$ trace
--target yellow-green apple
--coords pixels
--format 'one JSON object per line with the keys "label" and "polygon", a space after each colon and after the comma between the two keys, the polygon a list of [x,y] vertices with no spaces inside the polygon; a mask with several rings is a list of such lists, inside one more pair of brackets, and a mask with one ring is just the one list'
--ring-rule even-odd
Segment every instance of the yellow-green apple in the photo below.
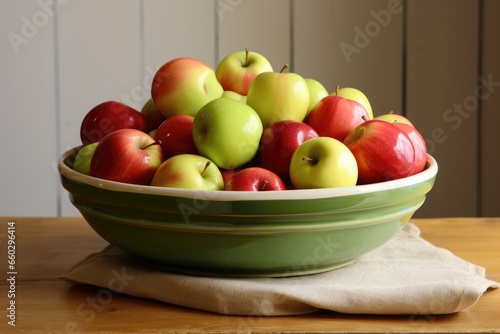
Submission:
{"label": "yellow-green apple", "polygon": [[391,112],[377,116],[373,119],[383,120],[392,123],[396,122],[401,123],[407,124],[413,126],[412,122],[406,117],[402,115],[394,113],[392,110]]}
{"label": "yellow-green apple", "polygon": [[307,84],[303,77],[296,73],[286,73],[282,72],[287,68],[287,64],[280,72],[264,72],[255,77],[250,86],[247,96],[247,104],[257,112],[265,128],[274,123],[283,120],[290,120],[303,121],[307,114],[310,100],[309,91]]}
{"label": "yellow-green apple", "polygon": [[223,58],[218,64],[215,72],[218,80],[224,89],[228,91],[232,91],[244,96],[247,95],[250,84],[257,75],[263,72],[273,72],[272,64],[261,54],[254,52],[250,52],[246,49],[245,51],[240,51],[232,53]]}
{"label": "yellow-green apple", "polygon": [[256,155],[263,130],[262,123],[258,115],[251,107],[244,103],[235,100],[224,98],[219,98],[208,103],[200,109],[194,118],[193,129],[193,136],[194,142],[199,153],[211,160],[219,167],[225,169],[232,169],[237,168],[247,163]]}
{"label": "yellow-green apple", "polygon": [[330,95],[337,95],[357,102],[361,104],[365,108],[368,113],[369,118],[367,119],[373,119],[373,113],[371,105],[367,97],[363,92],[358,89],[350,87],[346,87],[340,88],[337,86],[335,91]]}
{"label": "yellow-green apple", "polygon": [[315,130],[306,123],[289,120],[285,120],[274,123],[270,126],[264,129],[261,139],[259,150],[257,154],[257,165],[261,167],[269,170],[276,174],[284,180],[288,180],[290,161],[295,150],[305,141],[319,136]]}
{"label": "yellow-green apple", "polygon": [[415,160],[415,152],[412,142],[404,130],[389,122],[378,120],[368,120],[354,129],[344,140],[344,144],[347,145],[355,157],[358,164],[358,184],[368,184],[403,178],[409,175],[413,167]]}
{"label": "yellow-green apple", "polygon": [[224,184],[221,173],[217,166],[211,161],[203,156],[190,154],[181,154],[169,158],[163,162],[154,175],[150,185],[154,186],[180,188],[206,190],[223,190]]}
{"label": "yellow-green apple", "polygon": [[194,117],[189,115],[175,115],[166,119],[159,127],[154,137],[159,142],[164,154],[165,159],[178,154],[199,154],[193,140],[193,125]]}
{"label": "yellow-green apple", "polygon": [[246,95],[241,95],[237,93],[232,91],[227,90],[223,92],[222,97],[233,99],[241,102],[246,103]]}
{"label": "yellow-green apple", "polygon": [[414,148],[415,154],[415,159],[413,167],[409,175],[413,175],[420,172],[424,170],[426,164],[427,158],[427,150],[425,141],[423,137],[419,131],[413,126],[406,123],[394,122],[393,124],[401,128],[408,136],[412,142]]}
{"label": "yellow-green apple", "polygon": [[95,142],[84,146],[80,149],[75,157],[73,164],[73,168],[74,170],[83,174],[89,175],[90,173],[90,162],[98,142]]}
{"label": "yellow-green apple", "polygon": [[119,129],[136,129],[145,132],[147,131],[146,121],[142,113],[122,103],[114,101],[106,101],[94,107],[89,111],[87,113],[82,121],[80,128],[80,137],[83,144],[86,145],[91,143],[100,141],[102,139],[108,134]]}
{"label": "yellow-green apple", "polygon": [[154,138],[156,134],[158,129],[155,129],[148,132],[148,133],[150,136]]}
{"label": "yellow-green apple", "polygon": [[329,94],[326,88],[318,80],[310,78],[306,78],[303,80],[305,80],[309,90],[310,100],[308,111],[308,112],[323,98],[329,95]]}
{"label": "yellow-green apple", "polygon": [[95,149],[90,165],[90,175],[96,177],[113,181],[143,185],[148,185],[157,169],[163,161],[163,156],[162,149],[152,137],[141,131],[134,129],[120,129],[109,134],[100,141]]}
{"label": "yellow-green apple", "polygon": [[369,117],[365,108],[360,103],[339,96],[329,95],[316,104],[314,108],[309,113],[304,122],[308,124],[317,132],[319,136],[325,136],[334,138],[341,141],[357,126],[364,122]]}
{"label": "yellow-green apple", "polygon": [[152,99],[150,98],[143,106],[141,110],[141,112],[144,116],[146,121],[147,129],[148,133],[152,131],[157,129],[166,118],[165,117],[158,109],[155,105]]}
{"label": "yellow-green apple", "polygon": [[330,137],[316,137],[302,143],[295,151],[290,162],[290,178],[293,188],[298,189],[329,188],[338,187],[355,186],[357,182],[358,172],[356,160],[354,156],[348,148],[342,142]]}
{"label": "yellow-green apple", "polygon": [[166,118],[178,114],[184,114],[194,116],[202,106],[214,99],[221,97],[223,92],[223,88],[218,81],[212,68],[207,64],[197,59],[185,57],[179,57],[171,60],[159,68],[154,77],[152,83],[151,94],[155,105]]}
{"label": "yellow-green apple", "polygon": [[287,187],[284,181],[276,174],[266,169],[259,167],[249,167],[243,169],[235,174],[226,185],[225,190],[234,191],[271,191],[286,190]]}

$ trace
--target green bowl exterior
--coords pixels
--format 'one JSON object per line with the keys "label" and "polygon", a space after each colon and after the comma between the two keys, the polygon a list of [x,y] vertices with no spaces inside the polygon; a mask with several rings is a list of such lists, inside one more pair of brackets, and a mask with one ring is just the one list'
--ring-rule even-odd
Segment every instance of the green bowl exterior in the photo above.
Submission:
{"label": "green bowl exterior", "polygon": [[[259,276],[289,276],[320,272],[346,265],[361,255],[378,247],[393,237],[423,203],[435,180],[435,175],[421,182],[398,188],[348,196],[307,199],[220,201],[203,198],[190,198],[135,192],[115,191],[94,186],[67,177],[61,172],[61,184],[69,192],[71,201],[94,230],[108,242],[160,267],[192,274],[250,277]],[[63,160],[66,166],[71,166],[74,153]]]}

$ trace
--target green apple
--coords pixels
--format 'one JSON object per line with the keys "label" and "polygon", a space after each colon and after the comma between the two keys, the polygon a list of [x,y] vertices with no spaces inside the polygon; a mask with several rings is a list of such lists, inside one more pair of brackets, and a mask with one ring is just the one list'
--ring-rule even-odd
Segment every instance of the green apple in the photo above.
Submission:
{"label": "green apple", "polygon": [[240,51],[229,54],[220,61],[215,72],[217,79],[225,90],[233,91],[241,95],[246,96],[250,85],[254,78],[259,74],[263,72],[273,72],[272,64],[261,54],[254,52],[250,52],[246,49],[245,51]]}
{"label": "green apple", "polygon": [[306,83],[309,90],[310,100],[308,111],[308,112],[323,98],[329,95],[329,94],[326,88],[317,80],[310,78],[305,78]]}
{"label": "green apple", "polygon": [[280,72],[265,72],[260,74],[255,78],[250,86],[247,97],[247,104],[257,112],[264,126],[267,127],[278,121],[286,120],[303,121],[307,114],[309,108],[310,102],[309,90],[306,82],[303,77],[295,73],[286,73],[282,72],[288,67],[286,64]]}
{"label": "green apple", "polygon": [[151,186],[169,187],[178,188],[206,190],[223,190],[224,184],[221,172],[213,162],[203,156],[191,154],[180,154],[169,158],[162,163],[158,168],[152,179]]}
{"label": "green apple", "polygon": [[158,109],[151,98],[142,106],[141,113],[143,114],[146,121],[146,132],[150,132],[157,129],[166,118],[165,117]]}
{"label": "green apple", "polygon": [[227,90],[223,92],[222,97],[223,97],[246,103],[246,98],[248,98],[244,95],[239,94],[233,91],[231,91]]}
{"label": "green apple", "polygon": [[368,113],[369,117],[369,119],[373,119],[373,113],[371,105],[367,97],[364,93],[359,90],[355,88],[347,87],[339,88],[337,85],[336,91],[331,94],[332,95],[337,95],[347,99],[353,100],[359,103],[365,108]]}
{"label": "green apple", "polygon": [[355,186],[357,182],[358,170],[356,159],[349,149],[342,142],[330,137],[316,137],[303,142],[295,151],[291,158],[289,174],[293,188],[298,189],[329,188],[338,187]]}
{"label": "green apple", "polygon": [[392,123],[396,122],[399,123],[407,124],[413,126],[412,122],[409,119],[402,115],[394,113],[393,111],[388,112],[390,113],[380,115],[374,118],[380,120],[381,120]]}
{"label": "green apple", "polygon": [[259,147],[260,140],[263,130],[263,125],[257,113],[249,106],[242,102],[226,98],[219,98],[208,103],[199,110],[194,119],[193,126],[193,139],[196,147],[199,153],[211,160],[219,167],[225,169],[233,169],[241,166],[250,161],[255,155]]}
{"label": "green apple", "polygon": [[93,142],[95,143],[88,144],[84,146],[80,149],[75,157],[73,165],[74,170],[83,174],[90,175],[90,163],[95,150],[97,146],[98,142]]}
{"label": "green apple", "polygon": [[155,105],[158,109],[166,118],[178,114],[183,114],[194,116],[202,106],[214,99],[222,96],[223,89],[218,81],[212,68],[204,62],[192,58],[182,57],[171,60],[159,68],[154,77],[152,83],[151,94]]}

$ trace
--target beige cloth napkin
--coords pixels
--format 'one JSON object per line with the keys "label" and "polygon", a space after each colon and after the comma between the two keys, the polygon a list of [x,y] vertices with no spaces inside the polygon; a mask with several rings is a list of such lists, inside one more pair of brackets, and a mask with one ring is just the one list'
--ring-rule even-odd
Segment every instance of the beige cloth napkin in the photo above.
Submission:
{"label": "beige cloth napkin", "polygon": [[395,237],[380,247],[360,257],[348,266],[320,274],[283,278],[226,278],[200,277],[168,272],[138,262],[136,258],[114,247],[110,246],[98,253],[89,256],[68,271],[62,278],[73,284],[90,284],[110,290],[138,297],[153,299],[176,305],[224,314],[273,316],[312,313],[320,308],[345,313],[370,314],[444,314],[462,311],[473,306],[488,288],[498,288],[500,284],[485,278],[485,269],[460,259],[447,250],[436,247],[421,238],[419,228],[408,222]]}

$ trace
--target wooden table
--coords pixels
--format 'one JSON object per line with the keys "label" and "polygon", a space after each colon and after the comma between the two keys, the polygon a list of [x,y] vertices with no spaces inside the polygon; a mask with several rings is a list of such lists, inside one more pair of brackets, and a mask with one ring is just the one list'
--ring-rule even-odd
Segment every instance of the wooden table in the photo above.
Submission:
{"label": "wooden table", "polygon": [[[71,286],[59,278],[66,270],[89,254],[100,250],[107,245],[81,218],[4,218],[0,219],[0,246],[1,250],[0,333],[66,333],[70,332],[91,333],[127,332],[131,333],[204,332],[286,333],[291,332],[360,332],[409,333],[432,332],[452,333],[459,332],[500,332],[500,289],[487,291],[473,308],[456,314],[437,316],[387,316],[347,315],[321,310],[311,315],[279,317],[251,317],[219,315],[122,295],[115,295],[103,305],[99,303],[99,288],[88,286]],[[446,219],[415,219],[411,221],[419,226],[425,239],[438,246],[446,248],[468,261],[486,268],[488,278],[500,282],[500,218],[450,218]],[[7,240],[15,234],[15,274],[9,274]],[[15,301],[15,327],[9,325],[9,302]],[[8,293],[14,287],[16,298],[9,298]],[[7,282],[13,275],[15,279],[15,287]]]}

